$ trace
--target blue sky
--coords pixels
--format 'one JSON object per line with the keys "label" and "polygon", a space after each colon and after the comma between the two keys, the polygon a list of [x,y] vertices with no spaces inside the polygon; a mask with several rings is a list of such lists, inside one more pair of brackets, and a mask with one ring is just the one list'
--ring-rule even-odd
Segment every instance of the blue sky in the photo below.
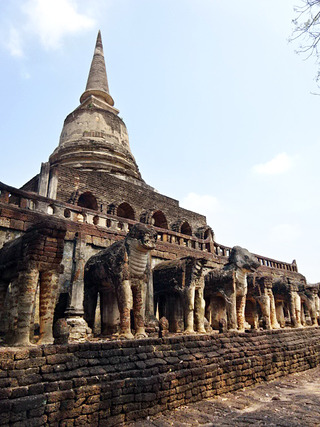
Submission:
{"label": "blue sky", "polygon": [[320,97],[311,93],[318,92],[314,79],[316,68],[313,58],[307,61],[294,53],[296,45],[287,43],[292,31],[293,8],[300,0],[89,0],[13,0],[0,3],[0,80],[2,100],[0,104],[1,134],[0,181],[18,187],[35,175],[57,145],[64,118],[79,104],[79,98],[85,87],[97,32],[101,28],[107,67],[110,92],[128,128],[131,147],[145,181],[162,193],[179,200],[182,206],[206,215],[218,242],[229,246],[240,245],[256,253],[289,262],[296,258],[299,270],[312,283],[320,280],[319,184],[320,172],[318,167],[320,144],[318,127],[320,108]]}

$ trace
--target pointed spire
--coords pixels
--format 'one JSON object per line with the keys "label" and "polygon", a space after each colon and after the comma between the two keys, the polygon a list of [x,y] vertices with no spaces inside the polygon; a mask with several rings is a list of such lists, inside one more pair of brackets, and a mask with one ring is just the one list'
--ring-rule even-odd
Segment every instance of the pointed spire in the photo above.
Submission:
{"label": "pointed spire", "polygon": [[108,104],[112,106],[114,105],[113,99],[109,93],[109,90],[107,76],[102,43],[101,34],[100,29],[98,34],[94,53],[90,69],[85,92],[81,96],[80,101],[81,103],[91,95],[101,98]]}

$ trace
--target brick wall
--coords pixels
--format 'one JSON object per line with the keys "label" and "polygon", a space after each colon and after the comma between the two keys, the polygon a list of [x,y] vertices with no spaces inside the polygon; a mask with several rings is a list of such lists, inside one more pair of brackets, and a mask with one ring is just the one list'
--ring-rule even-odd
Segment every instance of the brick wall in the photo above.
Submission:
{"label": "brick wall", "polygon": [[179,336],[170,338],[88,343],[59,346],[44,346],[24,349],[0,348],[0,424],[37,426],[44,425],[69,425],[112,426],[122,422],[140,418],[198,400],[228,392],[260,382],[316,366],[320,360],[320,328],[295,329],[199,336]]}
{"label": "brick wall", "polygon": [[113,203],[117,206],[124,202],[129,203],[133,208],[135,212],[135,219],[139,221],[141,213],[149,209],[156,210],[161,210],[166,216],[169,226],[180,219],[186,219],[192,227],[193,233],[200,227],[206,225],[206,219],[203,215],[181,208],[178,201],[151,190],[120,179],[106,173],[92,172],[87,173],[70,168],[60,166],[58,169],[58,188],[57,199],[67,203],[75,189],[75,182],[79,187],[79,195],[89,190],[97,198],[99,209],[102,204],[102,210],[105,214],[108,205]]}

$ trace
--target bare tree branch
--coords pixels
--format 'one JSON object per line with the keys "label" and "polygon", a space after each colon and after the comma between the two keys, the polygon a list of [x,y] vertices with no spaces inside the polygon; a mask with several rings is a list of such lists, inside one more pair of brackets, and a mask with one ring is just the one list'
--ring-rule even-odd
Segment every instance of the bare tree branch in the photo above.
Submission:
{"label": "bare tree branch", "polygon": [[[296,51],[296,53],[304,55],[306,60],[312,56],[316,58],[316,63],[320,69],[320,0],[301,0],[301,5],[295,7],[296,16],[293,20],[294,29],[291,38],[288,40],[291,42],[300,39],[301,43],[299,47]],[[319,86],[320,84],[320,71],[317,72],[316,79]]]}

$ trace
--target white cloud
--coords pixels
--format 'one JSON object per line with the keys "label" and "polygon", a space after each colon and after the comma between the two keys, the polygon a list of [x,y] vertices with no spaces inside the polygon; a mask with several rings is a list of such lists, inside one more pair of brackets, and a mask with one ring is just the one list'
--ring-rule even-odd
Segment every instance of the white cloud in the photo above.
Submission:
{"label": "white cloud", "polygon": [[299,226],[298,225],[288,224],[278,224],[270,229],[269,239],[274,245],[279,244],[292,244],[292,243],[297,241],[301,235],[302,234]]}
{"label": "white cloud", "polygon": [[258,174],[265,175],[275,175],[284,173],[291,169],[293,165],[293,160],[288,154],[284,153],[279,153],[281,154],[276,155],[273,159],[265,163],[256,165],[252,167],[253,172]]}
{"label": "white cloud", "polygon": [[12,23],[8,33],[8,41],[3,42],[12,56],[19,57],[24,56],[24,50],[27,44],[30,43],[30,39],[34,39],[41,44],[43,48],[47,50],[60,48],[65,37],[74,34],[90,29],[95,25],[95,20],[87,14],[79,12],[80,0],[27,0],[26,2],[22,2],[20,8],[15,11],[14,26]]}
{"label": "white cloud", "polygon": [[217,198],[213,196],[209,195],[202,195],[191,192],[181,201],[181,206],[187,209],[209,216],[213,213],[221,211],[221,205]]}
{"label": "white cloud", "polygon": [[22,57],[23,55],[22,45],[21,38],[19,31],[15,28],[11,27],[9,31],[9,38],[6,44],[6,46],[12,56],[17,57]]}
{"label": "white cloud", "polygon": [[28,19],[26,29],[40,38],[41,43],[45,49],[55,49],[61,46],[61,42],[64,37],[69,34],[73,34],[90,28],[94,25],[94,20],[91,18],[82,14],[77,11],[78,6],[76,0],[30,0],[22,7],[22,11],[27,15]]}

